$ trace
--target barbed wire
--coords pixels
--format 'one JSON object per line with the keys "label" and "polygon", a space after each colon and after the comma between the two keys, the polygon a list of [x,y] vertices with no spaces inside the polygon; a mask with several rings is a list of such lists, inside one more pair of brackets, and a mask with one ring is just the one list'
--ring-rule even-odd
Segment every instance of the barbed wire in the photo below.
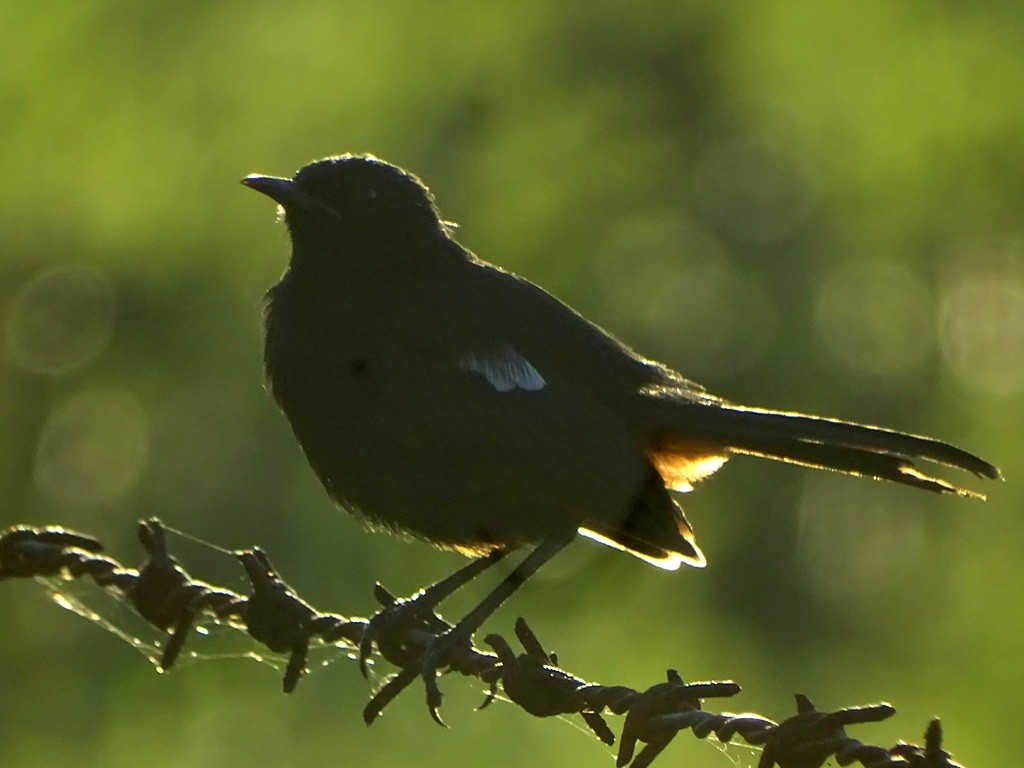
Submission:
{"label": "barbed wire", "polygon": [[[389,676],[363,709],[363,720],[370,725],[398,693],[420,673],[419,657],[425,646],[453,626],[431,610],[411,610],[416,598],[398,599],[378,583],[373,593],[382,610],[372,619],[317,612],[277,575],[267,555],[257,548],[235,552],[252,586],[247,596],[194,579],[169,552],[164,526],[154,518],[139,522],[137,535],[148,558],[137,568],[128,568],[103,553],[102,544],[91,536],[57,526],[41,527],[11,526],[0,537],[0,578],[88,577],[100,587],[117,591],[153,626],[168,634],[157,663],[164,671],[174,666],[196,621],[203,615],[238,626],[271,651],[289,655],[283,678],[283,691],[292,692],[305,671],[311,641],[360,650],[360,667],[366,675],[365,657],[375,645],[379,655],[400,670]],[[491,652],[466,643],[455,648],[446,660],[447,669],[482,681],[490,687],[481,708],[488,706],[501,688],[506,698],[536,717],[578,714],[598,739],[611,746],[617,739],[602,713],[625,715],[618,741],[617,767],[645,768],[685,729],[701,740],[713,735],[724,744],[737,737],[762,750],[757,768],[820,768],[831,757],[842,767],[858,762],[865,768],[961,768],[942,747],[942,726],[937,718],[928,725],[922,746],[901,742],[887,748],[864,743],[846,734],[846,727],[889,719],[896,711],[887,703],[820,712],[805,695],[796,695],[796,713],[779,723],[757,714],[717,713],[703,709],[703,700],[733,697],[741,688],[734,681],[684,682],[675,670],[668,669],[665,680],[643,690],[588,682],[559,667],[557,657],[545,649],[522,617],[513,629],[524,651],[517,654],[506,639],[494,633],[484,639]]]}

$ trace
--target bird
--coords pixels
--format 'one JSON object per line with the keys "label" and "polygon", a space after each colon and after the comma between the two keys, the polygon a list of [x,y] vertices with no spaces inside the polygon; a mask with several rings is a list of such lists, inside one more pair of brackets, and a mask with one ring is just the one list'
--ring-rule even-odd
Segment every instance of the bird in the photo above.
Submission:
{"label": "bird", "polygon": [[453,648],[465,641],[520,585],[580,534],[667,570],[707,564],[674,491],[689,492],[738,453],[893,482],[937,493],[984,498],[980,493],[926,473],[915,462],[922,460],[997,480],[1000,470],[978,456],[939,440],[831,418],[732,404],[661,363],[644,357],[535,284],[476,256],[454,239],[455,226],[443,219],[432,193],[416,175],[370,154],[343,154],[311,162],[289,178],[252,174],[241,182],[277,203],[291,238],[291,261],[264,301],[264,366],[267,385],[329,497],[371,529],[388,531],[471,556],[470,564],[419,597],[433,604],[513,550],[530,547],[529,553],[483,601],[424,650],[420,667],[432,716],[439,722],[436,674]]}

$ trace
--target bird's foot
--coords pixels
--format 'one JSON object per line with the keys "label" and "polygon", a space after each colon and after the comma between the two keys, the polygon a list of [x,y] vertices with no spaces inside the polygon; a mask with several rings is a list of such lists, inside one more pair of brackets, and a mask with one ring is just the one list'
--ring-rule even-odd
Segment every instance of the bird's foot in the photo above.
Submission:
{"label": "bird's foot", "polygon": [[471,649],[472,633],[464,631],[460,626],[455,626],[436,636],[424,650],[419,661],[419,673],[425,683],[426,701],[431,718],[439,725],[446,727],[439,713],[442,697],[437,681],[439,671],[451,666],[454,659],[460,651]]}
{"label": "bird's foot", "polygon": [[470,637],[437,615],[422,592],[408,599],[396,599],[378,585],[378,598],[385,605],[368,623],[360,645],[360,663],[365,675],[367,660],[372,644],[376,644],[381,656],[402,670],[390,677],[371,699],[364,709],[363,716],[367,725],[371,724],[395,698],[419,676],[424,680],[428,708],[432,719],[440,725],[444,725],[439,713],[442,696],[437,684],[438,673],[450,665],[454,653],[470,646]]}
{"label": "bird's foot", "polygon": [[428,708],[434,720],[443,725],[438,713],[441,697],[436,680],[438,671],[452,664],[457,652],[472,651],[471,640],[473,632],[523,580],[516,571],[455,626],[442,619],[434,610],[440,602],[505,556],[506,550],[493,550],[464,566],[454,573],[407,599],[398,599],[378,584],[374,595],[383,608],[369,620],[360,644],[360,668],[367,676],[367,660],[375,643],[382,657],[402,670],[389,678],[364,709],[364,720],[368,725],[418,676],[422,677],[426,687]]}
{"label": "bird's foot", "polygon": [[378,583],[373,594],[382,607],[369,621],[363,633],[359,648],[359,666],[364,677],[368,677],[368,662],[374,643],[383,658],[403,670],[414,668],[431,639],[447,631],[453,626],[442,619],[434,610],[438,601],[428,590],[422,590],[408,598],[397,598]]}

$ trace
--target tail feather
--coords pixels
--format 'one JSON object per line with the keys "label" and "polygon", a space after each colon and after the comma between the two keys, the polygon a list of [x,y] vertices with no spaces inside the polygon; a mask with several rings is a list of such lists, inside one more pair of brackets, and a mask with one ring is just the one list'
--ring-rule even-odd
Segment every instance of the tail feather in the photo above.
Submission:
{"label": "tail feather", "polygon": [[984,494],[958,487],[944,480],[926,475],[914,467],[913,463],[901,457],[852,447],[793,441],[786,442],[764,439],[755,444],[749,443],[744,447],[732,447],[731,452],[759,456],[818,469],[824,469],[891,481],[939,493],[948,493],[980,499],[985,499]]}
{"label": "tail feather", "polygon": [[964,450],[938,440],[860,424],[802,414],[741,407],[714,402],[692,402],[686,403],[687,413],[679,431],[694,438],[717,442],[730,452],[755,455],[808,466],[892,481],[936,492],[984,498],[982,494],[967,490],[921,472],[910,459],[923,459],[968,471],[980,477],[999,479],[1001,474],[994,465]]}

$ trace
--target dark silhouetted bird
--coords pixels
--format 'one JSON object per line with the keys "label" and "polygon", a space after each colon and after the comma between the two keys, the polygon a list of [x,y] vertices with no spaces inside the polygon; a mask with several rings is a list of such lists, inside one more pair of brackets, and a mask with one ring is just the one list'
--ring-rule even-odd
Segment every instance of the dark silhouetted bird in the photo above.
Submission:
{"label": "dark silhouetted bird", "polygon": [[465,640],[521,582],[579,533],[665,568],[705,564],[691,528],[669,490],[685,491],[720,468],[732,454],[746,454],[891,481],[935,492],[981,496],[919,471],[912,459],[924,459],[996,479],[996,467],[959,448],[931,439],[843,421],[732,405],[661,364],[644,358],[534,284],[482,261],[454,240],[429,191],[416,176],[369,155],[345,155],[310,163],[290,179],[252,175],[243,183],[281,204],[294,248],[287,272],[267,294],[265,368],[270,387],[329,496],[370,525],[408,534],[480,558],[464,571],[467,579],[506,552],[523,545],[537,545],[516,570],[468,616],[427,650],[422,661],[431,709],[440,703],[433,677],[454,644]]}

